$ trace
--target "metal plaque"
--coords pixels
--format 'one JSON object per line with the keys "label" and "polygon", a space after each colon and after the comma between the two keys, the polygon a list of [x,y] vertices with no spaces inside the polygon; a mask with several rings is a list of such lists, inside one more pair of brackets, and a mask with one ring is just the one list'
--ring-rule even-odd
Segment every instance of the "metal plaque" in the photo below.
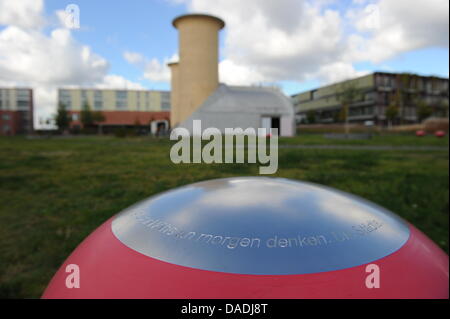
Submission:
{"label": "metal plaque", "polygon": [[280,275],[317,273],[338,270],[373,262],[395,252],[405,244],[410,234],[408,224],[394,214],[381,207],[358,197],[324,186],[278,178],[256,177],[243,177],[205,181],[178,188],[144,200],[118,214],[112,222],[112,231],[119,240],[131,249],[153,258],[177,265],[206,270],[239,274]]}

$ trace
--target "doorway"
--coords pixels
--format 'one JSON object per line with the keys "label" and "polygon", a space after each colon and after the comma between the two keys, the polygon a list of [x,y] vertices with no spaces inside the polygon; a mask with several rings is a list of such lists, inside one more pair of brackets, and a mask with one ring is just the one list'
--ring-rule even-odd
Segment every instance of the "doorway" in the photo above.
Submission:
{"label": "doorway", "polygon": [[280,117],[278,116],[265,116],[261,118],[261,127],[266,129],[269,133],[271,128],[275,128],[278,129],[278,135],[280,135],[281,129],[281,124]]}

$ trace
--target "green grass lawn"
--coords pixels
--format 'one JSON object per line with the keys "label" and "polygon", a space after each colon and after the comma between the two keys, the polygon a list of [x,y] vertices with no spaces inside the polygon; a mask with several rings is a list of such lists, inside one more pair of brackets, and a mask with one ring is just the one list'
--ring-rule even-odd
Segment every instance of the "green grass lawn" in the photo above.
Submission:
{"label": "green grass lawn", "polygon": [[[0,138],[0,297],[27,298],[38,298],[57,269],[79,243],[100,224],[121,210],[144,198],[168,189],[198,181],[222,177],[257,175],[259,164],[186,164],[174,165],[169,158],[170,141],[145,138],[80,137],[64,139],[50,139]],[[397,213],[414,224],[448,252],[448,151],[373,151],[349,150],[279,149],[279,169],[276,176],[314,182],[330,186],[365,197]],[[408,136],[379,137],[378,145],[448,145],[448,139],[438,139],[434,137],[419,138]],[[324,144],[322,136],[306,136],[280,140],[281,144]],[[334,140],[325,144],[341,143]],[[375,143],[371,140],[359,143]]]}

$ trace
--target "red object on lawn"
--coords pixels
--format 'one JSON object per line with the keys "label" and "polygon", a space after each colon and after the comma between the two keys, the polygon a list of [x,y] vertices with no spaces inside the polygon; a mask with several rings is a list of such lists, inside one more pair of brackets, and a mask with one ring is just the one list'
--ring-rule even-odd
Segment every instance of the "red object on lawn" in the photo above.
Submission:
{"label": "red object on lawn", "polygon": [[423,130],[419,130],[417,131],[416,132],[416,136],[421,137],[426,135],[426,132]]}
{"label": "red object on lawn", "polygon": [[445,136],[446,135],[445,131],[440,130],[435,132],[435,136],[440,138]]}

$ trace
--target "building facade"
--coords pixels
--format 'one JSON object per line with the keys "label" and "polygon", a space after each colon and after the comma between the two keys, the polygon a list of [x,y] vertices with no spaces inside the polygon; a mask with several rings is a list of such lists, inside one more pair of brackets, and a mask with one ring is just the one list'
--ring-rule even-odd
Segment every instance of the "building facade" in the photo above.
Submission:
{"label": "building facade", "polygon": [[29,88],[0,88],[0,135],[11,136],[21,134],[31,134],[33,131],[33,91]]}
{"label": "building facade", "polygon": [[157,130],[162,130],[167,131],[169,127],[171,103],[170,100],[170,92],[166,91],[138,90],[87,89],[69,89],[63,88],[58,90],[58,105],[63,104],[68,111],[71,117],[71,129],[78,129],[82,127],[81,118],[81,112],[86,104],[92,112],[100,112],[105,119],[95,125],[101,125],[103,131],[106,132],[119,128],[128,127],[140,127],[147,131],[156,124]]}
{"label": "building facade", "polygon": [[[330,85],[291,96],[296,110],[297,120],[303,123],[318,123],[322,124],[343,122],[342,114],[344,97],[349,90],[356,92],[348,105],[348,122],[353,123],[363,123],[371,120],[375,125],[400,124],[411,124],[420,122],[423,118],[421,118],[420,107],[424,105],[431,109],[430,116],[448,117],[449,87],[449,82],[448,78],[421,76],[415,74],[375,72],[371,74],[354,79]],[[394,107],[398,110],[391,117],[387,111],[390,106]]]}

